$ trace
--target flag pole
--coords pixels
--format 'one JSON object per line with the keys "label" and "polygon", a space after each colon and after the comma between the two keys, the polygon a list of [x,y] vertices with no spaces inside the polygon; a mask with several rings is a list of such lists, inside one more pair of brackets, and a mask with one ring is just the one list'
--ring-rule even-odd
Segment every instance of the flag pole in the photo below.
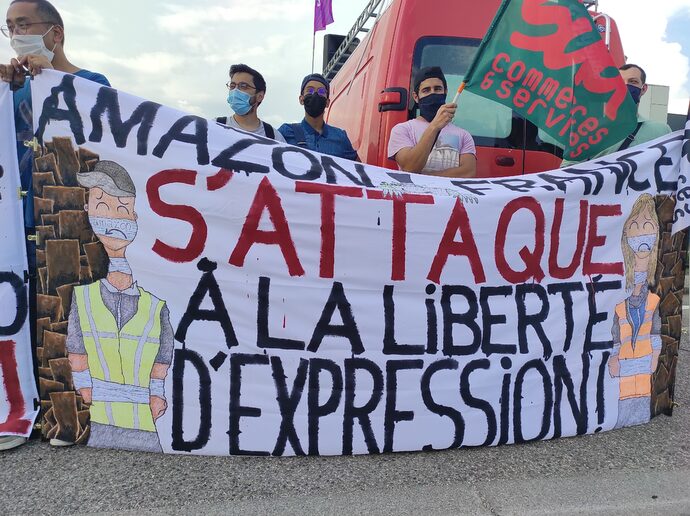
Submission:
{"label": "flag pole", "polygon": [[312,54],[312,58],[311,71],[312,75],[314,72],[315,60],[315,56],[316,36],[316,32],[314,32],[313,35]]}
{"label": "flag pole", "polygon": [[463,80],[460,85],[458,89],[452,102],[454,104],[456,104],[458,99],[458,98],[464,89],[466,85],[466,82]]}
{"label": "flag pole", "polygon": [[465,75],[465,77],[459,87],[453,100],[453,104],[457,103],[458,98],[464,90],[466,85],[471,79],[477,64],[488,42],[493,35],[499,22],[510,4],[511,0],[503,0],[497,11],[496,15],[480,44],[478,49]]}

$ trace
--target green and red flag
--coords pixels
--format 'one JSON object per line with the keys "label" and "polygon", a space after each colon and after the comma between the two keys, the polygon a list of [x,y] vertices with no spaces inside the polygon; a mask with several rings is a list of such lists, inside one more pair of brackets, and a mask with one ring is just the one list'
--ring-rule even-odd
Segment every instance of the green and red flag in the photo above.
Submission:
{"label": "green and red flag", "polygon": [[635,129],[637,118],[637,109],[591,16],[578,0],[504,0],[471,65],[461,86],[474,93],[508,106],[532,122],[561,144],[564,149],[564,159],[571,161],[585,160],[623,140]]}

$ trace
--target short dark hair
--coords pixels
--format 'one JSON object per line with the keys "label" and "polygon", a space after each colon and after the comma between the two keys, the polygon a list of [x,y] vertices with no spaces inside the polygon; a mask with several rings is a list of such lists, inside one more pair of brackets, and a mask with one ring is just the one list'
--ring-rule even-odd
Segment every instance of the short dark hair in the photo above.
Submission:
{"label": "short dark hair", "polygon": [[639,70],[641,75],[642,84],[646,84],[646,73],[643,68],[638,65],[630,63],[631,64],[626,64],[620,67],[619,70],[624,71],[633,68],[635,68]]}
{"label": "short dark hair", "polygon": [[266,92],[266,84],[265,80],[261,74],[257,71],[245,64],[235,64],[230,67],[229,74],[230,78],[237,73],[246,73],[252,76],[254,81],[254,85],[257,92]]}
{"label": "short dark hair", "polygon": [[35,5],[36,10],[43,20],[58,25],[64,29],[64,23],[62,18],[57,9],[47,0],[13,0],[10,5],[17,3],[29,3]]}
{"label": "short dark hair", "polygon": [[441,80],[446,91],[448,89],[447,82],[444,74],[441,68],[437,66],[432,66],[420,69],[416,74],[414,80],[414,92],[418,95],[421,83],[428,79],[432,78],[436,78]]}

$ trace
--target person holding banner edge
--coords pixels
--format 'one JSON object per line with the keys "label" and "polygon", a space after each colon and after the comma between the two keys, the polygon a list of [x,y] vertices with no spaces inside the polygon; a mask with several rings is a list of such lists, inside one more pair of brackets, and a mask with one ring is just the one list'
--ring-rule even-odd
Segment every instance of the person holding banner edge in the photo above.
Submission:
{"label": "person holding banner edge", "polygon": [[476,173],[476,152],[473,139],[468,132],[452,124],[457,108],[456,103],[446,103],[448,86],[441,67],[428,67],[422,69],[415,75],[413,97],[419,108],[420,113],[417,118],[394,126],[388,143],[388,157],[395,160],[402,171],[445,177],[474,177]]}
{"label": "person holding banner edge", "polygon": [[[69,73],[109,86],[109,82],[103,75],[78,68],[67,59],[64,50],[65,32],[62,17],[54,6],[46,0],[12,0],[6,14],[6,24],[0,27],[0,32],[10,40],[10,44],[18,56],[8,64],[0,64],[0,80],[10,83],[14,93],[15,125],[16,129],[17,151],[24,208],[25,232],[27,236],[27,253],[30,283],[29,296],[30,301],[32,342],[36,341],[35,330],[36,297],[35,292],[36,270],[35,228],[33,198],[33,183],[32,179],[33,153],[32,148],[24,143],[33,139],[30,81],[26,80],[26,75],[37,75],[44,69],[50,68]],[[6,449],[23,444],[27,439],[19,437],[0,437],[0,449]]]}
{"label": "person holding banner edge", "polygon": [[[671,128],[667,124],[646,119],[639,114],[639,104],[642,96],[647,92],[648,88],[646,81],[646,72],[638,65],[630,63],[622,66],[619,69],[620,74],[627,87],[629,93],[638,109],[637,118],[638,122],[634,130],[625,139],[589,158],[590,159],[596,159],[646,142],[662,136],[671,132]],[[563,160],[561,167],[569,166],[579,163],[575,161]]]}
{"label": "person holding banner edge", "polygon": [[65,32],[62,18],[56,8],[46,0],[13,0],[8,8],[5,25],[1,28],[2,33],[10,39],[10,44],[17,54],[17,58],[12,60],[10,64],[0,65],[0,79],[11,84],[14,90],[15,114],[15,122],[17,133],[17,146],[22,184],[22,188],[28,192],[26,196],[25,216],[27,228],[34,229],[33,190],[31,182],[32,153],[25,143],[33,138],[30,81],[26,81],[26,74],[33,76],[41,73],[42,69],[53,69],[78,76],[110,87],[109,81],[101,74],[77,67],[68,60],[64,50]]}

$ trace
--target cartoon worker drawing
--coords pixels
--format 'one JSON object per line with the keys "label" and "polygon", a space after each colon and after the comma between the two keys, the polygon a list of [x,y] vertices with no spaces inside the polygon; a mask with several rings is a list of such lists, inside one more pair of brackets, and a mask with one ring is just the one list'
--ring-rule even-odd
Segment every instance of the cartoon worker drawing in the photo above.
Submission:
{"label": "cartoon worker drawing", "polygon": [[137,285],[125,255],[126,249],[137,235],[137,216],[135,210],[135,187],[129,174],[122,166],[111,161],[99,161],[93,171],[77,175],[78,183],[89,190],[88,203],[85,207],[93,231],[104,247],[109,259],[109,268],[106,278],[88,285],[75,287],[69,316],[67,346],[75,388],[90,406],[91,431],[88,446],[162,452],[155,424],[167,408],[164,381],[172,359],[174,343],[168,308],[164,302]]}
{"label": "cartoon worker drawing", "polygon": [[627,298],[616,306],[612,331],[614,347],[608,363],[610,375],[620,379],[617,428],[645,423],[650,420],[651,404],[651,375],[656,369],[661,349],[661,321],[658,309],[660,298],[648,290],[654,283],[659,244],[659,225],[654,198],[648,194],[643,194],[636,201],[624,225],[621,243],[624,258]]}

